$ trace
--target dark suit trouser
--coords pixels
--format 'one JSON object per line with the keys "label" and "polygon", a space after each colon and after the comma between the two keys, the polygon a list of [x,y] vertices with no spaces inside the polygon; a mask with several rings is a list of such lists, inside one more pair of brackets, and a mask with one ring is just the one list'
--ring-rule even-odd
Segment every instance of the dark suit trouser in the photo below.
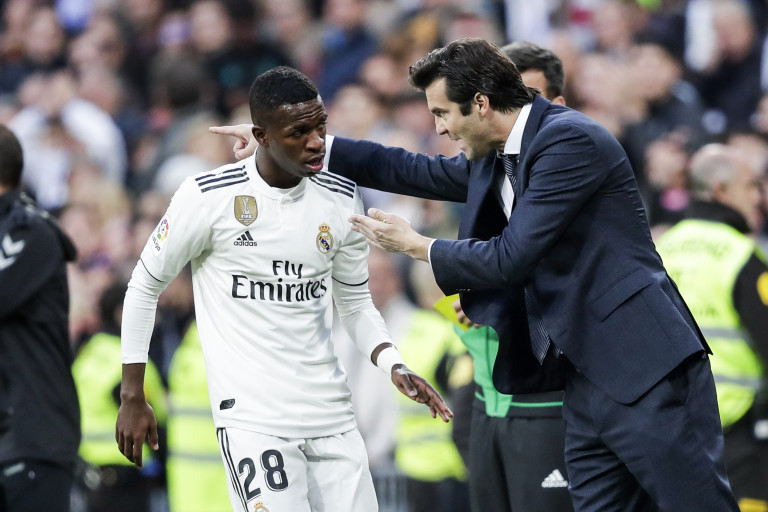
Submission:
{"label": "dark suit trouser", "polygon": [[563,414],[566,424],[565,455],[573,501],[577,512],[619,512],[660,510],[664,512],[738,512],[738,507],[729,487],[723,460],[723,437],[718,413],[714,384],[708,358],[697,355],[687,359],[634,403],[627,405],[615,401],[593,384],[581,373],[573,371],[567,381]]}

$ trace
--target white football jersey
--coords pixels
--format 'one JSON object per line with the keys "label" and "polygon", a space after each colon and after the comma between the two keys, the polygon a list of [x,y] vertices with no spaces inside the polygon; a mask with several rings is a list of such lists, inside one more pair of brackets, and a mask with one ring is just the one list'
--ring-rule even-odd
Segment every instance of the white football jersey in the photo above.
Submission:
{"label": "white football jersey", "polygon": [[[349,215],[363,213],[362,202],[354,182],[324,170],[291,189],[270,188],[259,175],[255,165],[255,156],[187,179],[176,192],[167,211],[142,252],[140,262],[154,279],[168,283],[191,260],[196,316],[205,359],[211,405],[216,426],[241,428],[279,437],[319,437],[345,432],[356,427],[345,375],[339,365],[330,340],[334,283],[362,286],[367,293],[367,242],[362,235],[351,230]],[[390,340],[382,321],[380,330],[367,329],[370,340],[355,340],[368,357],[377,344]],[[365,301],[373,308],[368,292]]]}

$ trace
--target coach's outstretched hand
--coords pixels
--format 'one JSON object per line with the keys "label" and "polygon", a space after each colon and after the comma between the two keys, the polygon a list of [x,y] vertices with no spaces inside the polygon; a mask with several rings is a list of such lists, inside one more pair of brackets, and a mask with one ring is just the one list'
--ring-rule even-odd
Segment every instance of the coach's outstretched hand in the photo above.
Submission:
{"label": "coach's outstretched hand", "polygon": [[353,215],[348,219],[352,226],[352,230],[362,234],[373,244],[387,251],[405,254],[415,259],[428,261],[429,246],[432,239],[421,235],[415,231],[407,220],[397,215],[388,213],[376,208],[368,208],[368,217],[361,215]]}
{"label": "coach's outstretched hand", "polygon": [[433,418],[436,418],[438,414],[444,422],[448,422],[454,416],[452,412],[440,395],[427,380],[412,371],[402,364],[397,364],[392,367],[391,376],[392,381],[399,391],[409,398],[419,403],[423,403],[429,406]]}

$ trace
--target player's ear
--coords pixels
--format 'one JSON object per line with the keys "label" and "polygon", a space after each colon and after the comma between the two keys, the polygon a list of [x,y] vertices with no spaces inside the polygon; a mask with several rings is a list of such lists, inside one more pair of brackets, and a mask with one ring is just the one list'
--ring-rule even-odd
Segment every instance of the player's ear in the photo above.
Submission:
{"label": "player's ear", "polygon": [[260,146],[268,147],[269,145],[268,138],[266,133],[266,129],[262,126],[254,124],[251,129],[254,137]]}

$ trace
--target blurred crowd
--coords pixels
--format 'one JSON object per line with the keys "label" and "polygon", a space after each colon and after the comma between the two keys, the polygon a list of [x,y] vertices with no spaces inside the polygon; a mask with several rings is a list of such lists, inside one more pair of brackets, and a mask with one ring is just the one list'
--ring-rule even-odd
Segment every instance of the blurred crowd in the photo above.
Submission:
{"label": "blurred crowd", "polygon": [[[461,37],[483,37],[500,45],[524,39],[553,50],[564,62],[567,104],[598,120],[621,141],[636,172],[654,236],[682,218],[689,201],[689,158],[704,143],[718,141],[738,148],[752,162],[755,179],[763,181],[763,200],[751,210],[748,221],[766,246],[768,166],[768,3],[758,0],[315,0],[0,0],[0,123],[8,125],[20,139],[25,153],[24,186],[43,208],[55,214],[78,248],[79,259],[69,270],[71,301],[70,334],[74,349],[101,329],[98,300],[112,284],[126,282],[144,244],[165,210],[170,197],[185,177],[233,161],[232,140],[208,133],[211,125],[250,123],[246,97],[252,80],[260,73],[280,64],[301,69],[317,83],[329,113],[329,133],[371,140],[425,153],[458,154],[458,145],[437,133],[423,97],[407,84],[408,66],[434,48]],[[172,356],[193,316],[191,279],[184,273],[162,295],[150,354],[165,384]],[[420,232],[433,237],[455,237],[460,206],[365,191],[365,203],[407,217]],[[398,268],[408,301],[427,307],[438,297],[417,270]]]}

